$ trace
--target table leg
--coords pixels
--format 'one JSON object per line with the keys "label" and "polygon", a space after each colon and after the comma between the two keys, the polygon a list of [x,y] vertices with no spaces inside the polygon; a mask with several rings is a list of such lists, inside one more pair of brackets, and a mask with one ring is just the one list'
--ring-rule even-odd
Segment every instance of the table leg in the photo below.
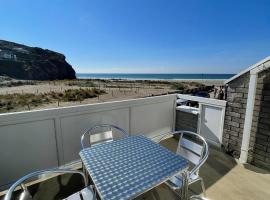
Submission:
{"label": "table leg", "polygon": [[188,171],[187,173],[186,171],[182,173],[182,178],[183,184],[182,182],[183,186],[182,184],[181,196],[183,200],[188,200]]}

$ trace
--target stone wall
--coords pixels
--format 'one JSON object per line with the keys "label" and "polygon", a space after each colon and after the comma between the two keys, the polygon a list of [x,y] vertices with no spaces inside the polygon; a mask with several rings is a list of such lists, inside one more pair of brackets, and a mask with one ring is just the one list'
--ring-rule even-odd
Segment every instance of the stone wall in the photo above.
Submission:
{"label": "stone wall", "polygon": [[176,113],[176,124],[175,126],[176,130],[186,130],[194,132],[198,132],[197,131],[198,115],[177,110]]}
{"label": "stone wall", "polygon": [[228,84],[228,88],[227,103],[225,117],[224,125],[223,140],[223,144],[226,150],[235,157],[239,158],[242,140],[243,131],[245,114],[246,108],[247,98],[249,83],[249,73],[247,73],[232,81]]}
{"label": "stone wall", "polygon": [[[256,92],[255,103],[251,133],[250,142],[250,147],[248,159],[248,162],[258,166],[270,169],[270,71],[264,71],[258,75],[258,79]],[[249,83],[249,72],[232,81],[228,85],[228,95],[226,111],[224,125],[223,144],[226,150],[235,157],[239,158],[241,149],[243,132],[245,115],[248,91]]]}
{"label": "stone wall", "polygon": [[257,86],[255,106],[254,111],[252,129],[251,134],[250,149],[249,162],[250,162],[257,166],[270,169],[270,71],[264,71],[258,75],[258,82]]}

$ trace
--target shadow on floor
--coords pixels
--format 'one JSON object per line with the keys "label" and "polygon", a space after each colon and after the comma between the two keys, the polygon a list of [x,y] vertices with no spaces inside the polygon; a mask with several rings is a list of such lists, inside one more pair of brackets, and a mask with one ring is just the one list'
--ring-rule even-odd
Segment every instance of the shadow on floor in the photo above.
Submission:
{"label": "shadow on floor", "polygon": [[[256,198],[259,199],[263,199],[267,194],[268,190],[265,190],[261,184],[259,188],[253,189],[257,184],[248,189],[241,180],[245,181],[245,184],[251,185],[248,181],[250,176],[252,180],[261,182],[266,188],[268,179],[264,180],[264,174],[269,174],[269,172],[249,165],[245,165],[244,168],[240,168],[236,161],[230,156],[224,153],[219,149],[211,147],[209,157],[206,163],[201,167],[200,174],[204,179],[206,188],[210,190],[209,194],[216,199],[224,199],[224,189],[226,194],[231,196],[227,199],[250,199],[249,196],[257,191],[261,194],[262,198]],[[35,194],[33,199],[40,200],[61,199],[66,197],[73,193],[77,192],[83,188],[83,181],[79,175],[71,175],[67,174],[67,175],[58,176],[34,185],[30,187],[31,193]],[[163,184],[136,198],[136,200],[175,200],[180,198],[174,193],[164,184]],[[178,140],[173,138],[171,138],[161,142],[162,145],[174,152],[176,151]],[[200,194],[201,192],[200,184],[194,183],[190,188],[190,195],[196,194]],[[238,185],[243,187],[238,188],[233,185],[239,179],[242,184]],[[258,173],[259,175],[250,174],[251,171]],[[243,196],[238,195],[243,193]]]}
{"label": "shadow on floor", "polygon": [[244,168],[257,173],[264,174],[270,174],[270,171],[264,170],[266,169],[259,168],[255,166],[248,164],[244,164],[244,166],[243,164]]}
{"label": "shadow on floor", "polygon": [[[67,175],[62,175],[51,178],[42,182],[28,187],[29,190],[33,197],[33,200],[55,200],[62,199],[80,190],[84,187],[83,181],[81,176],[76,174],[70,175],[72,174],[65,174]],[[18,199],[21,191],[17,191],[13,193],[13,199]]]}

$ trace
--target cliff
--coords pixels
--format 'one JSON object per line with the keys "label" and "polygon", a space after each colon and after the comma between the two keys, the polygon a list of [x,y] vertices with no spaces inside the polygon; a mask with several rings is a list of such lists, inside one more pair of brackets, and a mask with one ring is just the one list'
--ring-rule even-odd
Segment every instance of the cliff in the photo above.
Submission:
{"label": "cliff", "polygon": [[75,71],[70,64],[66,62],[64,55],[47,49],[43,49],[38,47],[31,47],[7,41],[0,40],[0,76],[8,76],[12,78],[18,79],[29,80],[51,80],[72,79],[76,79]]}

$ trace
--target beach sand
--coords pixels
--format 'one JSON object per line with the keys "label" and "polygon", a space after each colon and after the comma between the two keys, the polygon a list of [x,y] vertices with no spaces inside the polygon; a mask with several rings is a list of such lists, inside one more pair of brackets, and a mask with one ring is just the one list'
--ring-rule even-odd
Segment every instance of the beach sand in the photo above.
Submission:
{"label": "beach sand", "polygon": [[22,107],[18,107],[8,111],[9,112],[40,109],[62,107],[78,105],[87,104],[99,103],[104,102],[124,100],[138,98],[160,95],[162,95],[175,92],[177,90],[173,86],[173,84],[178,83],[184,83],[186,87],[191,88],[195,87],[196,83],[200,83],[206,85],[214,85],[218,86],[223,84],[223,80],[200,80],[168,81],[152,81],[118,80],[81,80],[73,81],[69,81],[37,81],[35,85],[24,85],[13,87],[0,87],[0,95],[12,94],[16,93],[23,94],[29,93],[36,94],[42,94],[54,91],[55,92],[63,92],[68,89],[93,88],[93,87],[81,87],[81,83],[89,81],[95,85],[95,88],[97,88],[105,91],[106,93],[99,96],[95,98],[91,98],[80,101],[58,102],[40,105],[33,107],[26,106]]}

